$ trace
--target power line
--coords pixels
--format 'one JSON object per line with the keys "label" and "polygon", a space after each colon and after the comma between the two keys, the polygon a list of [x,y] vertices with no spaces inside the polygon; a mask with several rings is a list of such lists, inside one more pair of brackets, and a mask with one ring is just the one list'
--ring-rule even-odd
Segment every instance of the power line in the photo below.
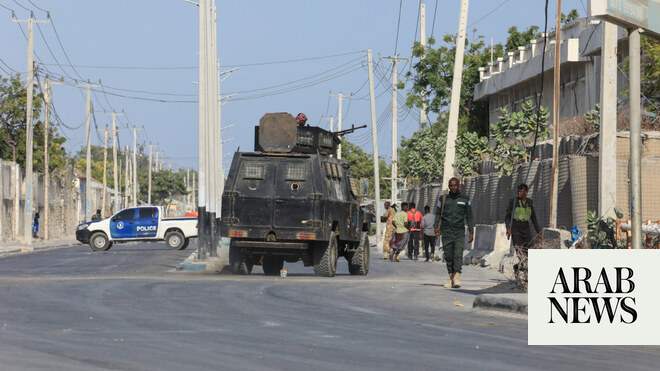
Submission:
{"label": "power line", "polygon": [[27,8],[21,4],[19,3],[15,0],[13,0],[13,2],[22,8],[32,13],[32,10],[28,8]]}
{"label": "power line", "polygon": [[[110,69],[143,70],[194,70],[198,69],[198,66],[170,66],[172,67],[162,66],[153,67],[145,66],[113,66],[91,65],[74,65],[70,64],[64,66],[71,67],[94,69]],[[292,63],[314,60],[324,59],[361,53],[365,51],[355,51],[353,52],[349,52],[337,54],[306,58],[287,60],[239,64],[229,65],[223,65],[223,67],[243,67],[267,65],[277,64]]]}
{"label": "power line", "polygon": [[395,57],[397,54],[398,41],[400,26],[400,22],[402,10],[402,1],[404,0],[400,0],[400,4],[398,18],[397,30],[396,37],[394,53]]}
{"label": "power line", "polygon": [[35,3],[30,0],[28,0],[28,2],[41,11],[47,13],[48,15],[49,11],[43,9],[35,4]]}
{"label": "power line", "polygon": [[436,19],[438,4],[438,0],[436,0],[434,10],[434,14],[432,27],[431,38],[433,38],[434,32],[434,28]]}
{"label": "power line", "polygon": [[478,23],[484,19],[489,16],[510,0],[505,0],[488,13],[474,22],[468,25],[467,27],[470,27]]}

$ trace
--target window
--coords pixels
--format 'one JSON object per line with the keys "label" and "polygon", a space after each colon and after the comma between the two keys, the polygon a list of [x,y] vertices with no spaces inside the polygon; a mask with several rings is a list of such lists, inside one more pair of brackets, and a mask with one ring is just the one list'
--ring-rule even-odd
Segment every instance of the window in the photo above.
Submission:
{"label": "window", "polygon": [[299,131],[298,134],[298,144],[302,146],[313,146],[313,136],[311,132],[307,132]]}
{"label": "window", "polygon": [[342,171],[342,167],[340,165],[336,164],[334,164],[334,172],[336,177],[340,179],[341,179],[343,175]]}
{"label": "window", "polygon": [[320,145],[324,147],[332,147],[333,145],[333,141],[332,134],[328,134],[324,133],[320,135]]}
{"label": "window", "polygon": [[149,219],[156,218],[157,216],[157,210],[159,209],[150,207],[148,208],[139,208],[138,211],[138,218],[141,219]]}
{"label": "window", "polygon": [[135,209],[128,209],[120,212],[114,219],[115,220],[131,220],[135,218]]}
{"label": "window", "polygon": [[263,164],[253,163],[245,163],[243,169],[243,179],[254,179],[263,180],[265,177],[265,167]]}
{"label": "window", "polygon": [[328,178],[332,177],[332,164],[328,162],[325,162],[325,165],[326,175]]}
{"label": "window", "polygon": [[353,178],[349,178],[350,191],[353,195],[354,196],[359,196],[359,189],[357,185],[357,180]]}
{"label": "window", "polygon": [[304,181],[306,177],[306,166],[304,165],[289,165],[286,169],[285,180],[290,181]]}

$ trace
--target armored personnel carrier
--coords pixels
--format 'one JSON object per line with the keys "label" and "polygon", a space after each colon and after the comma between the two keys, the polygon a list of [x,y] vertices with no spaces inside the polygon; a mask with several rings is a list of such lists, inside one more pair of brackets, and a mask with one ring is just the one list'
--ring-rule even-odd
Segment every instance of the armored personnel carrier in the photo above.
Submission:
{"label": "armored personnel carrier", "polygon": [[369,268],[369,243],[368,238],[369,222],[365,211],[359,205],[357,180],[351,177],[349,165],[334,157],[341,135],[354,129],[333,133],[317,127],[298,126],[294,117],[288,113],[268,113],[261,118],[259,125],[255,127],[255,152],[235,152],[222,197],[221,237],[231,237],[229,256],[232,271],[236,274],[250,274],[254,265],[261,265],[266,275],[279,275],[284,263],[302,261],[305,266],[313,266],[316,275],[330,277],[335,276],[338,258],[342,256],[347,259],[350,275],[367,275]]}

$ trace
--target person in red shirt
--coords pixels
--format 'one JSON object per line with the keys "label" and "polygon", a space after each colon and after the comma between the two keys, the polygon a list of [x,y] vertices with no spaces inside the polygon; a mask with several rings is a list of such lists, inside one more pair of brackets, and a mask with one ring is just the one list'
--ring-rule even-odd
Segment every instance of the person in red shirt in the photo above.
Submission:
{"label": "person in red shirt", "polygon": [[423,217],[421,213],[418,210],[417,212],[415,203],[411,202],[409,205],[409,209],[407,213],[410,233],[410,237],[408,243],[408,258],[411,260],[418,260],[419,252],[420,241],[422,238],[421,222]]}

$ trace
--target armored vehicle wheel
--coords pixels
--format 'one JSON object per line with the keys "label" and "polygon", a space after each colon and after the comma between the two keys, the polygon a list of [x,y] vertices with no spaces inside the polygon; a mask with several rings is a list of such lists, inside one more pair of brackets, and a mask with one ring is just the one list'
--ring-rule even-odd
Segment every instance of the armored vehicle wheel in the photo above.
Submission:
{"label": "armored vehicle wheel", "polygon": [[89,241],[89,244],[93,251],[105,251],[109,249],[112,245],[108,240],[108,239],[104,233],[96,233],[91,236],[91,237]]}
{"label": "armored vehicle wheel", "polygon": [[327,244],[318,245],[314,247],[314,271],[317,276],[331,277],[335,276],[338,256],[338,243],[334,232],[331,232],[329,240]]}
{"label": "armored vehicle wheel", "polygon": [[173,231],[168,233],[167,233],[165,237],[165,241],[168,248],[172,250],[181,250],[183,245],[185,244],[185,239],[182,233],[181,233],[177,231]]}
{"label": "armored vehicle wheel", "polygon": [[184,242],[180,248],[177,250],[184,250],[188,247],[190,240],[191,239],[187,238],[184,241]]}
{"label": "armored vehicle wheel", "polygon": [[265,275],[270,276],[275,276],[280,274],[280,271],[283,267],[284,262],[284,258],[279,256],[265,256],[262,263],[262,267]]}
{"label": "armored vehicle wheel", "polygon": [[251,273],[253,265],[252,261],[248,259],[245,253],[238,247],[234,246],[233,241],[230,242],[229,257],[229,261],[231,268],[233,274],[243,275],[247,275]]}
{"label": "armored vehicle wheel", "polygon": [[359,251],[355,252],[348,253],[346,256],[349,266],[349,271],[351,275],[367,275],[369,270],[369,265],[370,249],[368,235],[366,232],[361,232],[360,238],[360,242],[358,248]]}

